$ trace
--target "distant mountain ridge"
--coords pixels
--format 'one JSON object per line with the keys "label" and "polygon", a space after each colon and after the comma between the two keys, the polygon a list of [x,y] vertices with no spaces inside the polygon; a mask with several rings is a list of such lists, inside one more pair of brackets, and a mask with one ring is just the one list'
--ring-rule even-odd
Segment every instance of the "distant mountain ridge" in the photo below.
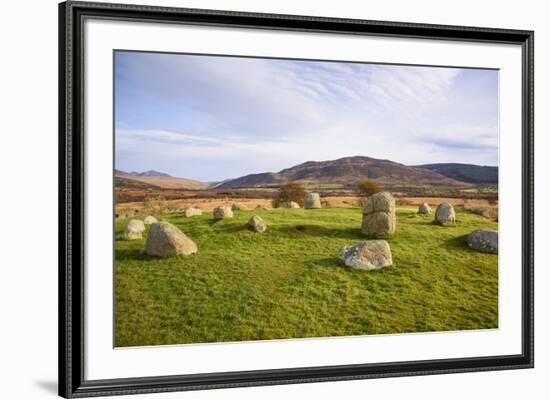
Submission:
{"label": "distant mountain ridge", "polygon": [[166,173],[153,170],[142,172],[126,172],[115,169],[116,185],[122,187],[146,188],[151,187],[175,189],[201,190],[211,188],[227,189],[269,187],[274,187],[293,182],[305,184],[332,184],[353,185],[364,179],[372,180],[386,187],[397,186],[424,186],[458,188],[469,187],[474,184],[498,184],[498,167],[458,163],[443,163],[408,166],[397,162],[363,156],[353,156],[327,161],[308,161],[282,170],[278,172],[266,172],[246,175],[233,179],[208,183],[190,179],[174,177]]}
{"label": "distant mountain ridge", "polygon": [[365,179],[372,180],[384,185],[396,185],[400,184],[413,185],[422,185],[446,187],[465,187],[469,184],[443,175],[437,172],[428,169],[404,165],[396,162],[363,156],[353,156],[335,160],[323,161],[309,161],[280,171],[276,173],[268,172],[248,175],[222,182],[216,188],[247,188],[273,186],[294,182],[306,184],[342,184],[346,185],[355,184],[359,181]]}
{"label": "distant mountain ridge", "polygon": [[121,176],[157,176],[168,177],[172,177],[171,175],[153,170],[149,170],[141,173],[133,171],[134,172],[126,172],[119,170],[115,169],[115,174]]}
{"label": "distant mountain ridge", "polygon": [[450,178],[457,180],[475,184],[498,184],[498,166],[482,166],[470,164],[456,163],[438,163],[436,164],[432,164],[420,165],[416,167],[433,171]]}
{"label": "distant mountain ridge", "polygon": [[[177,189],[200,190],[208,188],[208,184],[195,180],[170,176],[165,173],[152,170],[140,173],[136,172],[126,172],[115,169],[115,184],[119,187],[125,187],[142,188],[153,187],[169,189]],[[135,183],[140,182],[139,186]]]}

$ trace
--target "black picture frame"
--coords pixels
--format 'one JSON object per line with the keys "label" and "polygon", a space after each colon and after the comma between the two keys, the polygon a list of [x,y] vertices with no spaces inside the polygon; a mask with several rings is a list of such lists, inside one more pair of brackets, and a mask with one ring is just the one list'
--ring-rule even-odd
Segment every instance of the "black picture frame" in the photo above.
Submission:
{"label": "black picture frame", "polygon": [[[534,35],[532,31],[346,19],[304,16],[263,14],[240,12],[81,2],[70,1],[59,4],[59,346],[59,395],[68,398],[221,388],[404,376],[527,368],[534,367],[534,251],[534,199],[533,159],[534,139]],[[147,21],[285,30],[311,32],[324,32],[409,38],[424,38],[493,43],[508,43],[520,45],[522,49],[522,235],[522,353],[518,355],[466,358],[438,359],[419,361],[249,371],[98,380],[85,380],[84,375],[84,192],[83,63],[83,21],[89,17],[116,20]]]}

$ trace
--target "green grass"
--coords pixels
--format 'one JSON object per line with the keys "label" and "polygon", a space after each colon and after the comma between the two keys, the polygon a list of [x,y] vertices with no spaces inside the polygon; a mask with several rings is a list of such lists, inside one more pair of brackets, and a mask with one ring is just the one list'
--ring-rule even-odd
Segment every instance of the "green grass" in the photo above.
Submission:
{"label": "green grass", "polygon": [[[116,273],[115,328],[116,346],[131,346],[374,334],[497,328],[498,324],[497,256],[474,252],[467,247],[464,236],[479,227],[497,228],[497,224],[477,215],[457,209],[457,225],[444,227],[432,224],[432,216],[417,215],[416,208],[401,207],[397,212],[397,233],[389,239],[395,264],[391,267],[372,272],[347,268],[337,258],[338,251],[344,246],[366,238],[360,234],[361,212],[359,208],[326,208],[318,210],[291,209],[263,210],[236,212],[234,218],[213,222],[210,214],[189,218],[169,215],[163,218],[179,227],[197,243],[200,252],[192,256],[163,259],[149,258],[144,252],[144,241],[122,242],[120,236],[127,220],[116,221]],[[259,214],[268,223],[268,230],[262,234],[252,232],[244,226],[251,214]]]}
{"label": "green grass", "polygon": [[329,183],[313,183],[309,184],[305,184],[305,186],[304,186],[306,190],[313,190],[320,189],[318,190],[327,189],[336,189],[345,187],[345,185],[343,184]]}

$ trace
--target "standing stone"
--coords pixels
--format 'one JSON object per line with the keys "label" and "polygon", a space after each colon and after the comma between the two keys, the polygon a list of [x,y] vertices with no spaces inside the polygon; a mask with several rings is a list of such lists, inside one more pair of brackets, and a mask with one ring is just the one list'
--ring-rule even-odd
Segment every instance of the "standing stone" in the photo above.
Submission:
{"label": "standing stone", "polygon": [[395,205],[395,201],[392,195],[388,192],[380,192],[366,198],[363,202],[363,210],[362,233],[372,237],[386,237],[391,235],[395,232],[396,226]]}
{"label": "standing stone", "polygon": [[469,247],[475,250],[488,253],[497,254],[498,252],[498,232],[493,230],[484,229],[480,229],[475,231],[468,235],[467,240]]}
{"label": "standing stone", "polygon": [[454,209],[452,205],[448,203],[442,203],[438,205],[435,213],[435,217],[434,221],[441,225],[454,224],[456,217]]}
{"label": "standing stone", "polygon": [[294,201],[290,201],[288,205],[289,208],[296,209],[300,208],[300,205]]}
{"label": "standing stone", "polygon": [[185,217],[190,217],[195,216],[202,215],[202,210],[198,208],[192,207],[187,207],[189,208],[185,208],[183,212]]}
{"label": "standing stone", "polygon": [[389,244],[384,240],[371,240],[369,241],[361,241],[353,245],[346,246],[339,252],[339,258],[343,261],[345,265],[353,268],[367,270],[374,270],[392,266],[392,256]]}
{"label": "standing stone", "polygon": [[419,206],[418,211],[419,214],[429,214],[431,213],[431,209],[429,205],[426,203],[424,203]]}
{"label": "standing stone", "polygon": [[232,208],[233,211],[243,211],[248,209],[245,205],[237,203],[234,203],[231,208]]}
{"label": "standing stone", "polygon": [[307,209],[319,209],[322,207],[320,197],[318,193],[308,193],[305,195],[304,202],[304,208]]}
{"label": "standing stone", "polygon": [[220,206],[213,209],[213,215],[215,220],[218,220],[226,218],[231,218],[234,216],[232,210],[230,206]]}
{"label": "standing stone", "polygon": [[140,220],[132,219],[128,223],[122,235],[122,239],[127,241],[134,240],[138,240],[142,239],[142,234],[145,230],[144,222]]}
{"label": "standing stone", "polygon": [[261,217],[256,215],[254,215],[248,220],[248,224],[251,228],[257,232],[262,233],[266,231],[267,227],[265,223]]}
{"label": "standing stone", "polygon": [[266,205],[260,204],[258,205],[257,205],[255,209],[262,210],[269,210],[269,209]]}
{"label": "standing stone", "polygon": [[151,256],[166,257],[177,255],[189,255],[197,252],[198,249],[195,243],[189,238],[179,229],[175,226],[166,222],[158,222],[151,225],[146,242],[146,253]]}
{"label": "standing stone", "polygon": [[149,225],[157,222],[157,219],[153,216],[149,215],[144,218],[144,224]]}

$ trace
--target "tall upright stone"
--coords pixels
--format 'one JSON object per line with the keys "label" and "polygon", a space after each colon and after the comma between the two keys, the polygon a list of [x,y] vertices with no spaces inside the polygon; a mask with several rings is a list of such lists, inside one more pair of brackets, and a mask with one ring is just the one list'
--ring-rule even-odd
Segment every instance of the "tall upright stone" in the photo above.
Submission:
{"label": "tall upright stone", "polygon": [[455,222],[456,216],[454,208],[450,203],[443,203],[439,204],[436,210],[435,215],[434,221],[438,224],[443,225],[454,224]]}
{"label": "tall upright stone", "polygon": [[366,198],[363,202],[363,210],[362,233],[368,236],[375,237],[387,237],[393,234],[396,228],[395,205],[395,198],[388,192],[380,192]]}
{"label": "tall upright stone", "polygon": [[317,193],[308,193],[305,195],[304,202],[304,208],[307,209],[319,209],[323,206],[321,204],[320,195]]}

